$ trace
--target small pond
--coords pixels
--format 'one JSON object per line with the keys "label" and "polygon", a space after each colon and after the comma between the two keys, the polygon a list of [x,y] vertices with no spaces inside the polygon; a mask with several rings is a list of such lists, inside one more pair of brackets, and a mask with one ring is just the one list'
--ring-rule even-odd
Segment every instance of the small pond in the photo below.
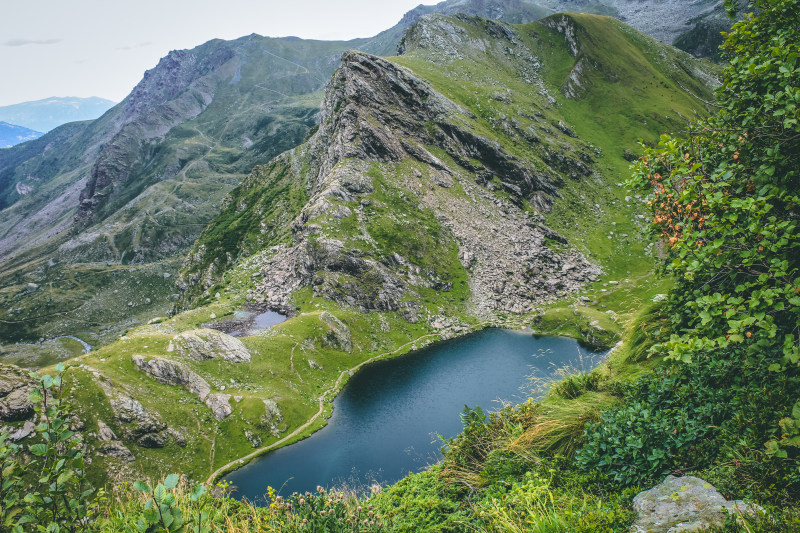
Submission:
{"label": "small pond", "polygon": [[254,335],[264,331],[287,320],[287,315],[279,312],[269,310],[265,311],[258,311],[240,310],[235,312],[232,319],[210,324],[208,326],[224,332],[235,337],[242,337]]}
{"label": "small pond", "polygon": [[268,485],[282,495],[313,490],[319,485],[327,487],[344,484],[358,488],[395,482],[410,472],[415,472],[439,460],[442,443],[438,435],[451,439],[462,430],[460,415],[466,405],[491,410],[499,409],[503,402],[521,403],[531,396],[530,378],[553,376],[558,368],[569,366],[587,371],[599,363],[604,354],[583,349],[572,339],[552,337],[535,337],[528,331],[489,329],[468,336],[438,344],[405,356],[374,363],[357,372],[334,401],[334,413],[326,426],[307,439],[269,453],[225,477],[238,489],[234,496],[262,503]]}

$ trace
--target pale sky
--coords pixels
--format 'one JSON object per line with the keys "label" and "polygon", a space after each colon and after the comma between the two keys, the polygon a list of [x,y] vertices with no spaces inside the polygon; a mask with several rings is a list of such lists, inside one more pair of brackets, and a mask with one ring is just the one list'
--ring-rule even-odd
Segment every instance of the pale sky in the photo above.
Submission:
{"label": "pale sky", "polygon": [[392,0],[388,2],[368,0],[136,0],[123,2],[111,0],[3,0],[0,12],[0,106],[55,96],[101,97],[116,101],[122,100],[149,69],[171,50],[192,48],[214,38],[233,39],[253,33],[274,37],[293,35],[304,38],[334,40],[372,36],[396,24],[407,11],[422,3],[436,3],[423,0]]}

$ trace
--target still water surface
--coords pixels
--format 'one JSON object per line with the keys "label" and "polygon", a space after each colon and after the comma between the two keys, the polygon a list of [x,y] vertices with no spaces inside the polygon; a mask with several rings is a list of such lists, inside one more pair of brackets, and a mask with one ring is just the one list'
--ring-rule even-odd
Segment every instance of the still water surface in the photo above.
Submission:
{"label": "still water surface", "polygon": [[224,478],[238,488],[235,496],[262,503],[268,485],[274,487],[279,494],[287,496],[294,492],[314,491],[317,485],[328,487],[346,483],[352,487],[363,487],[375,482],[383,484],[395,482],[410,472],[415,472],[439,460],[442,443],[437,434],[450,439],[463,429],[460,417],[465,405],[491,410],[501,408],[501,402],[520,403],[531,396],[530,377],[554,375],[556,369],[567,365],[587,371],[600,361],[602,354],[581,348],[573,339],[550,337],[535,338],[528,332],[497,329],[489,329],[465,337],[445,342],[402,357],[374,363],[357,372],[334,401],[334,412],[327,426],[300,442],[271,452]]}

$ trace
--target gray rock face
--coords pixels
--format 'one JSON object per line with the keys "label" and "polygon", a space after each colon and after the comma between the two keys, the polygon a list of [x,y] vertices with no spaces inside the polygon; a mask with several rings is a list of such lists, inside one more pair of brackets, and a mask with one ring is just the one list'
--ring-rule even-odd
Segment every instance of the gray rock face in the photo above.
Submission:
{"label": "gray rock face", "polygon": [[692,476],[679,477],[667,476],[663,482],[649,490],[641,492],[634,498],[633,507],[639,516],[631,529],[631,533],[675,533],[699,531],[724,524],[727,514],[755,516],[764,511],[759,506],[746,503],[740,500],[728,501],[710,484],[699,478]]}
{"label": "gray rock face", "polygon": [[198,329],[185,332],[175,336],[172,342],[175,351],[182,356],[198,361],[213,359],[221,359],[235,363],[247,362],[251,361],[251,355],[243,343],[234,337],[213,329]]}
{"label": "gray rock face", "polygon": [[13,421],[25,420],[31,418],[34,414],[33,406],[28,398],[33,382],[30,378],[23,373],[21,369],[8,365],[0,365],[0,420]]}
{"label": "gray rock face", "polygon": [[349,329],[343,322],[333,315],[324,310],[320,315],[320,320],[327,325],[329,329],[325,337],[325,341],[332,347],[351,353],[352,351],[352,344],[351,333]]}
{"label": "gray rock face", "polygon": [[285,427],[281,427],[284,419],[281,411],[277,403],[274,400],[268,399],[263,400],[265,407],[265,413],[261,418],[261,426],[269,430],[274,436],[278,436]]}
{"label": "gray rock face", "polygon": [[156,415],[150,413],[135,399],[118,392],[110,401],[112,409],[119,421],[127,425],[124,430],[124,437],[128,440],[134,440],[141,446],[151,448],[164,447],[169,439],[166,432],[167,425]]}
{"label": "gray rock face", "polygon": [[207,381],[181,364],[167,359],[155,357],[148,360],[140,355],[133,355],[132,359],[137,368],[146,373],[158,381],[165,384],[181,386],[185,388],[190,392],[199,396],[201,400],[205,400],[211,389]]}
{"label": "gray rock face", "polygon": [[231,394],[215,393],[207,396],[205,400],[206,405],[211,409],[216,419],[221,421],[228,417],[232,412],[232,408],[230,404]]}

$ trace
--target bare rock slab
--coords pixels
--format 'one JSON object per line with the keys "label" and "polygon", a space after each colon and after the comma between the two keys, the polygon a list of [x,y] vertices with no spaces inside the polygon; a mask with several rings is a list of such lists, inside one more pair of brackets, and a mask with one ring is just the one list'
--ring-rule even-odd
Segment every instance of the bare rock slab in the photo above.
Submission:
{"label": "bare rock slab", "polygon": [[216,330],[204,328],[185,332],[175,336],[172,343],[173,348],[182,356],[198,361],[220,358],[232,363],[250,362],[251,355],[243,343],[236,338]]}
{"label": "bare rock slab", "polygon": [[723,525],[728,514],[756,516],[764,510],[758,506],[740,501],[728,501],[710,484],[702,479],[692,476],[676,477],[669,475],[663,482],[649,490],[641,492],[634,498],[633,506],[639,517],[631,528],[631,533],[677,533],[701,531]]}

